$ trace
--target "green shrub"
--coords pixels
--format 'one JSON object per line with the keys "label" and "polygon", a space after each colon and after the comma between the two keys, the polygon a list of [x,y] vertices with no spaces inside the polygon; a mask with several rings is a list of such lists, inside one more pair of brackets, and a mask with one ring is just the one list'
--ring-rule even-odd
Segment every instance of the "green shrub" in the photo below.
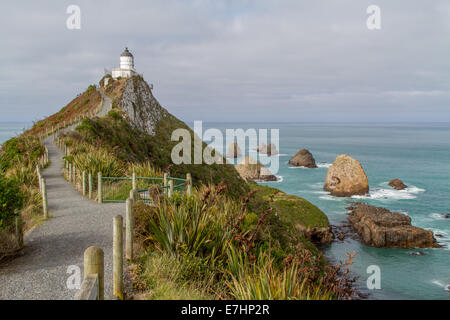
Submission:
{"label": "green shrub", "polygon": [[17,211],[21,208],[24,198],[20,188],[20,183],[16,179],[12,178],[7,178],[0,175],[0,227],[6,228],[9,227],[17,213]]}

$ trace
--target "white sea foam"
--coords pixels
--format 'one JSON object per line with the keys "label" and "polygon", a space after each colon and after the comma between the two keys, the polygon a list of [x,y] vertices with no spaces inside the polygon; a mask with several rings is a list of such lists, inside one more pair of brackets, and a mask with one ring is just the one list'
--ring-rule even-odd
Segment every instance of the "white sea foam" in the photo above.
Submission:
{"label": "white sea foam", "polygon": [[318,168],[329,168],[332,164],[324,162],[320,162],[316,164]]}
{"label": "white sea foam", "polygon": [[342,197],[337,197],[331,195],[331,194],[328,194],[321,196],[319,198],[324,200],[337,201],[341,201],[346,199]]}
{"label": "white sea foam", "polygon": [[384,200],[406,200],[415,199],[419,193],[425,192],[425,190],[414,186],[412,186],[403,190],[387,189],[379,188],[381,189],[374,189],[370,191],[368,195],[355,195],[350,198],[361,199]]}
{"label": "white sea foam", "polygon": [[436,285],[443,288],[447,291],[450,291],[450,281],[446,280],[432,280],[431,282]]}
{"label": "white sea foam", "polygon": [[284,180],[283,176],[281,176],[275,175],[277,179],[276,181],[269,181],[259,180],[255,180],[256,182],[261,183],[280,183]]}
{"label": "white sea foam", "polygon": [[439,220],[449,220],[450,222],[450,219],[444,217],[444,214],[436,213],[431,213],[429,216],[434,219]]}

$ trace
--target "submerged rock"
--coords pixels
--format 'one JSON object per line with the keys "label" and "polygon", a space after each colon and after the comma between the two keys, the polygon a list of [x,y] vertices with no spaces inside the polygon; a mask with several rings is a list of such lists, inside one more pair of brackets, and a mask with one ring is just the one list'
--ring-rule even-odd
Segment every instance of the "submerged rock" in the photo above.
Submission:
{"label": "submerged rock", "polygon": [[410,252],[409,254],[413,256],[422,256],[426,254],[422,252],[421,252]]}
{"label": "submerged rock", "polygon": [[364,244],[371,246],[385,248],[417,248],[440,247],[437,243],[432,231],[413,226],[411,224],[411,218],[403,214],[392,212],[384,208],[372,206],[364,203],[358,203],[353,206],[353,210],[348,215],[348,219]]}
{"label": "submerged rock", "polygon": [[242,162],[236,166],[236,169],[243,179],[247,180],[268,181],[277,181],[277,177],[270,172],[267,168],[260,163],[250,157],[246,156],[243,162]]}
{"label": "submerged rock", "polygon": [[360,163],[355,159],[345,154],[338,156],[328,170],[324,186],[324,190],[329,191],[331,195],[345,197],[355,195],[363,195],[368,193],[369,189],[368,179]]}
{"label": "submerged rock", "polygon": [[231,144],[228,146],[226,157],[227,155],[227,158],[238,158],[242,157],[242,152],[237,143],[238,142],[235,142]]}
{"label": "submerged rock", "polygon": [[317,168],[317,166],[314,158],[310,152],[306,149],[301,149],[290,159],[288,163],[293,166],[300,166],[308,168]]}
{"label": "submerged rock", "polygon": [[407,184],[406,186],[400,179],[394,179],[389,182],[389,186],[397,190],[402,190],[407,188]]}

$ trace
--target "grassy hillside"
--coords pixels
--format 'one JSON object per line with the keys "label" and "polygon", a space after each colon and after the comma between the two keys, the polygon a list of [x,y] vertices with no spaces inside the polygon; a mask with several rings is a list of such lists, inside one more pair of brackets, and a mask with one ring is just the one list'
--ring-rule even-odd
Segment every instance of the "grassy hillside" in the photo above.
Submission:
{"label": "grassy hillside", "polygon": [[[84,118],[74,131],[60,135],[72,153],[65,158],[80,169],[94,173],[101,172],[105,176],[130,176],[133,171],[142,176],[161,176],[166,171],[172,176],[183,177],[190,172],[194,182],[193,196],[176,193],[169,199],[155,198],[153,207],[140,203],[136,204],[136,245],[139,256],[135,262],[134,279],[135,290],[152,299],[188,298],[193,299],[321,299],[347,298],[351,292],[346,277],[339,277],[339,267],[330,267],[311,240],[330,240],[328,217],[318,208],[301,197],[285,194],[279,190],[243,180],[233,166],[228,164],[199,165],[189,164],[173,165],[170,152],[179,141],[171,141],[172,132],[182,127],[191,133],[192,155],[194,134],[188,126],[161,107],[142,78],[134,77],[130,79],[111,80],[102,90],[113,99],[113,109],[104,117],[83,117],[97,108],[101,101],[101,95],[91,86],[59,112],[39,122],[23,136],[5,143],[0,154],[0,172],[6,177],[15,176],[27,196],[24,203],[31,204],[36,197],[36,182],[33,178],[34,159],[40,155],[42,146],[36,136],[43,133],[50,126],[61,126],[61,122],[80,117]],[[22,205],[12,213],[26,212],[26,205]],[[40,209],[36,202],[33,210]]]}
{"label": "grassy hillside", "polygon": [[171,156],[171,150],[177,143],[170,140],[172,131],[177,128],[185,128],[190,130],[183,122],[170,115],[159,121],[154,135],[152,136],[133,127],[127,120],[127,115],[119,109],[114,109],[104,118],[84,119],[81,124],[70,136],[76,143],[85,143],[98,148],[103,148],[116,157],[119,161],[137,163],[149,161],[155,168],[179,177],[185,176],[190,171],[195,185],[206,184],[218,184],[222,182],[226,184],[230,193],[237,197],[249,191],[249,187],[240,177],[232,165],[198,165],[190,164],[172,165]]}
{"label": "grassy hillside", "polygon": [[25,133],[29,135],[35,135],[44,134],[48,128],[49,132],[52,128],[62,127],[66,122],[66,126],[81,117],[82,118],[86,117],[90,112],[95,112],[102,100],[101,96],[94,85],[91,85],[84,91],[58,112],[44,119],[37,122],[31,129]]}

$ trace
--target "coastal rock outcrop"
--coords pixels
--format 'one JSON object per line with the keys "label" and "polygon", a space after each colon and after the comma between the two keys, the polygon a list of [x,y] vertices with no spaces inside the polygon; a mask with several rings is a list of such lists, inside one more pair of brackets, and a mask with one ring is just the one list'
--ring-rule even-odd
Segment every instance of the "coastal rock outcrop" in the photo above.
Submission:
{"label": "coastal rock outcrop", "polygon": [[267,168],[260,163],[253,159],[246,156],[244,160],[236,166],[236,169],[242,178],[246,180],[269,181],[276,181],[277,177],[270,172]]}
{"label": "coastal rock outcrop", "polygon": [[317,168],[317,166],[314,158],[310,152],[306,149],[301,149],[290,159],[288,163],[293,166],[300,166],[308,168]]}
{"label": "coastal rock outcrop", "polygon": [[411,217],[400,213],[390,211],[384,208],[372,206],[364,203],[355,203],[349,209],[348,219],[364,244],[371,246],[383,248],[417,248],[440,247],[437,243],[432,231],[413,226],[411,224]]}
{"label": "coastal rock outcrop", "polygon": [[137,76],[127,79],[127,80],[123,89],[121,99],[117,106],[127,113],[132,124],[137,128],[154,136],[158,122],[163,118],[168,116],[168,111],[162,107],[153,95],[150,86],[139,76]]}
{"label": "coastal rock outcrop", "polygon": [[360,163],[355,159],[345,154],[343,155],[339,155],[328,169],[324,186],[324,190],[329,191],[331,195],[345,197],[355,195],[363,195],[368,193],[369,189],[368,179]]}
{"label": "coastal rock outcrop", "polygon": [[228,146],[227,152],[226,154],[227,158],[238,158],[242,157],[242,152],[237,143],[238,142],[234,142]]}
{"label": "coastal rock outcrop", "polygon": [[407,188],[407,184],[406,186],[400,179],[394,179],[389,182],[389,186],[397,190],[402,190]]}
{"label": "coastal rock outcrop", "polygon": [[257,152],[261,153],[262,154],[266,154],[269,156],[278,154],[278,151],[275,145],[271,143],[272,144],[267,145],[264,143],[260,143],[257,148]]}

